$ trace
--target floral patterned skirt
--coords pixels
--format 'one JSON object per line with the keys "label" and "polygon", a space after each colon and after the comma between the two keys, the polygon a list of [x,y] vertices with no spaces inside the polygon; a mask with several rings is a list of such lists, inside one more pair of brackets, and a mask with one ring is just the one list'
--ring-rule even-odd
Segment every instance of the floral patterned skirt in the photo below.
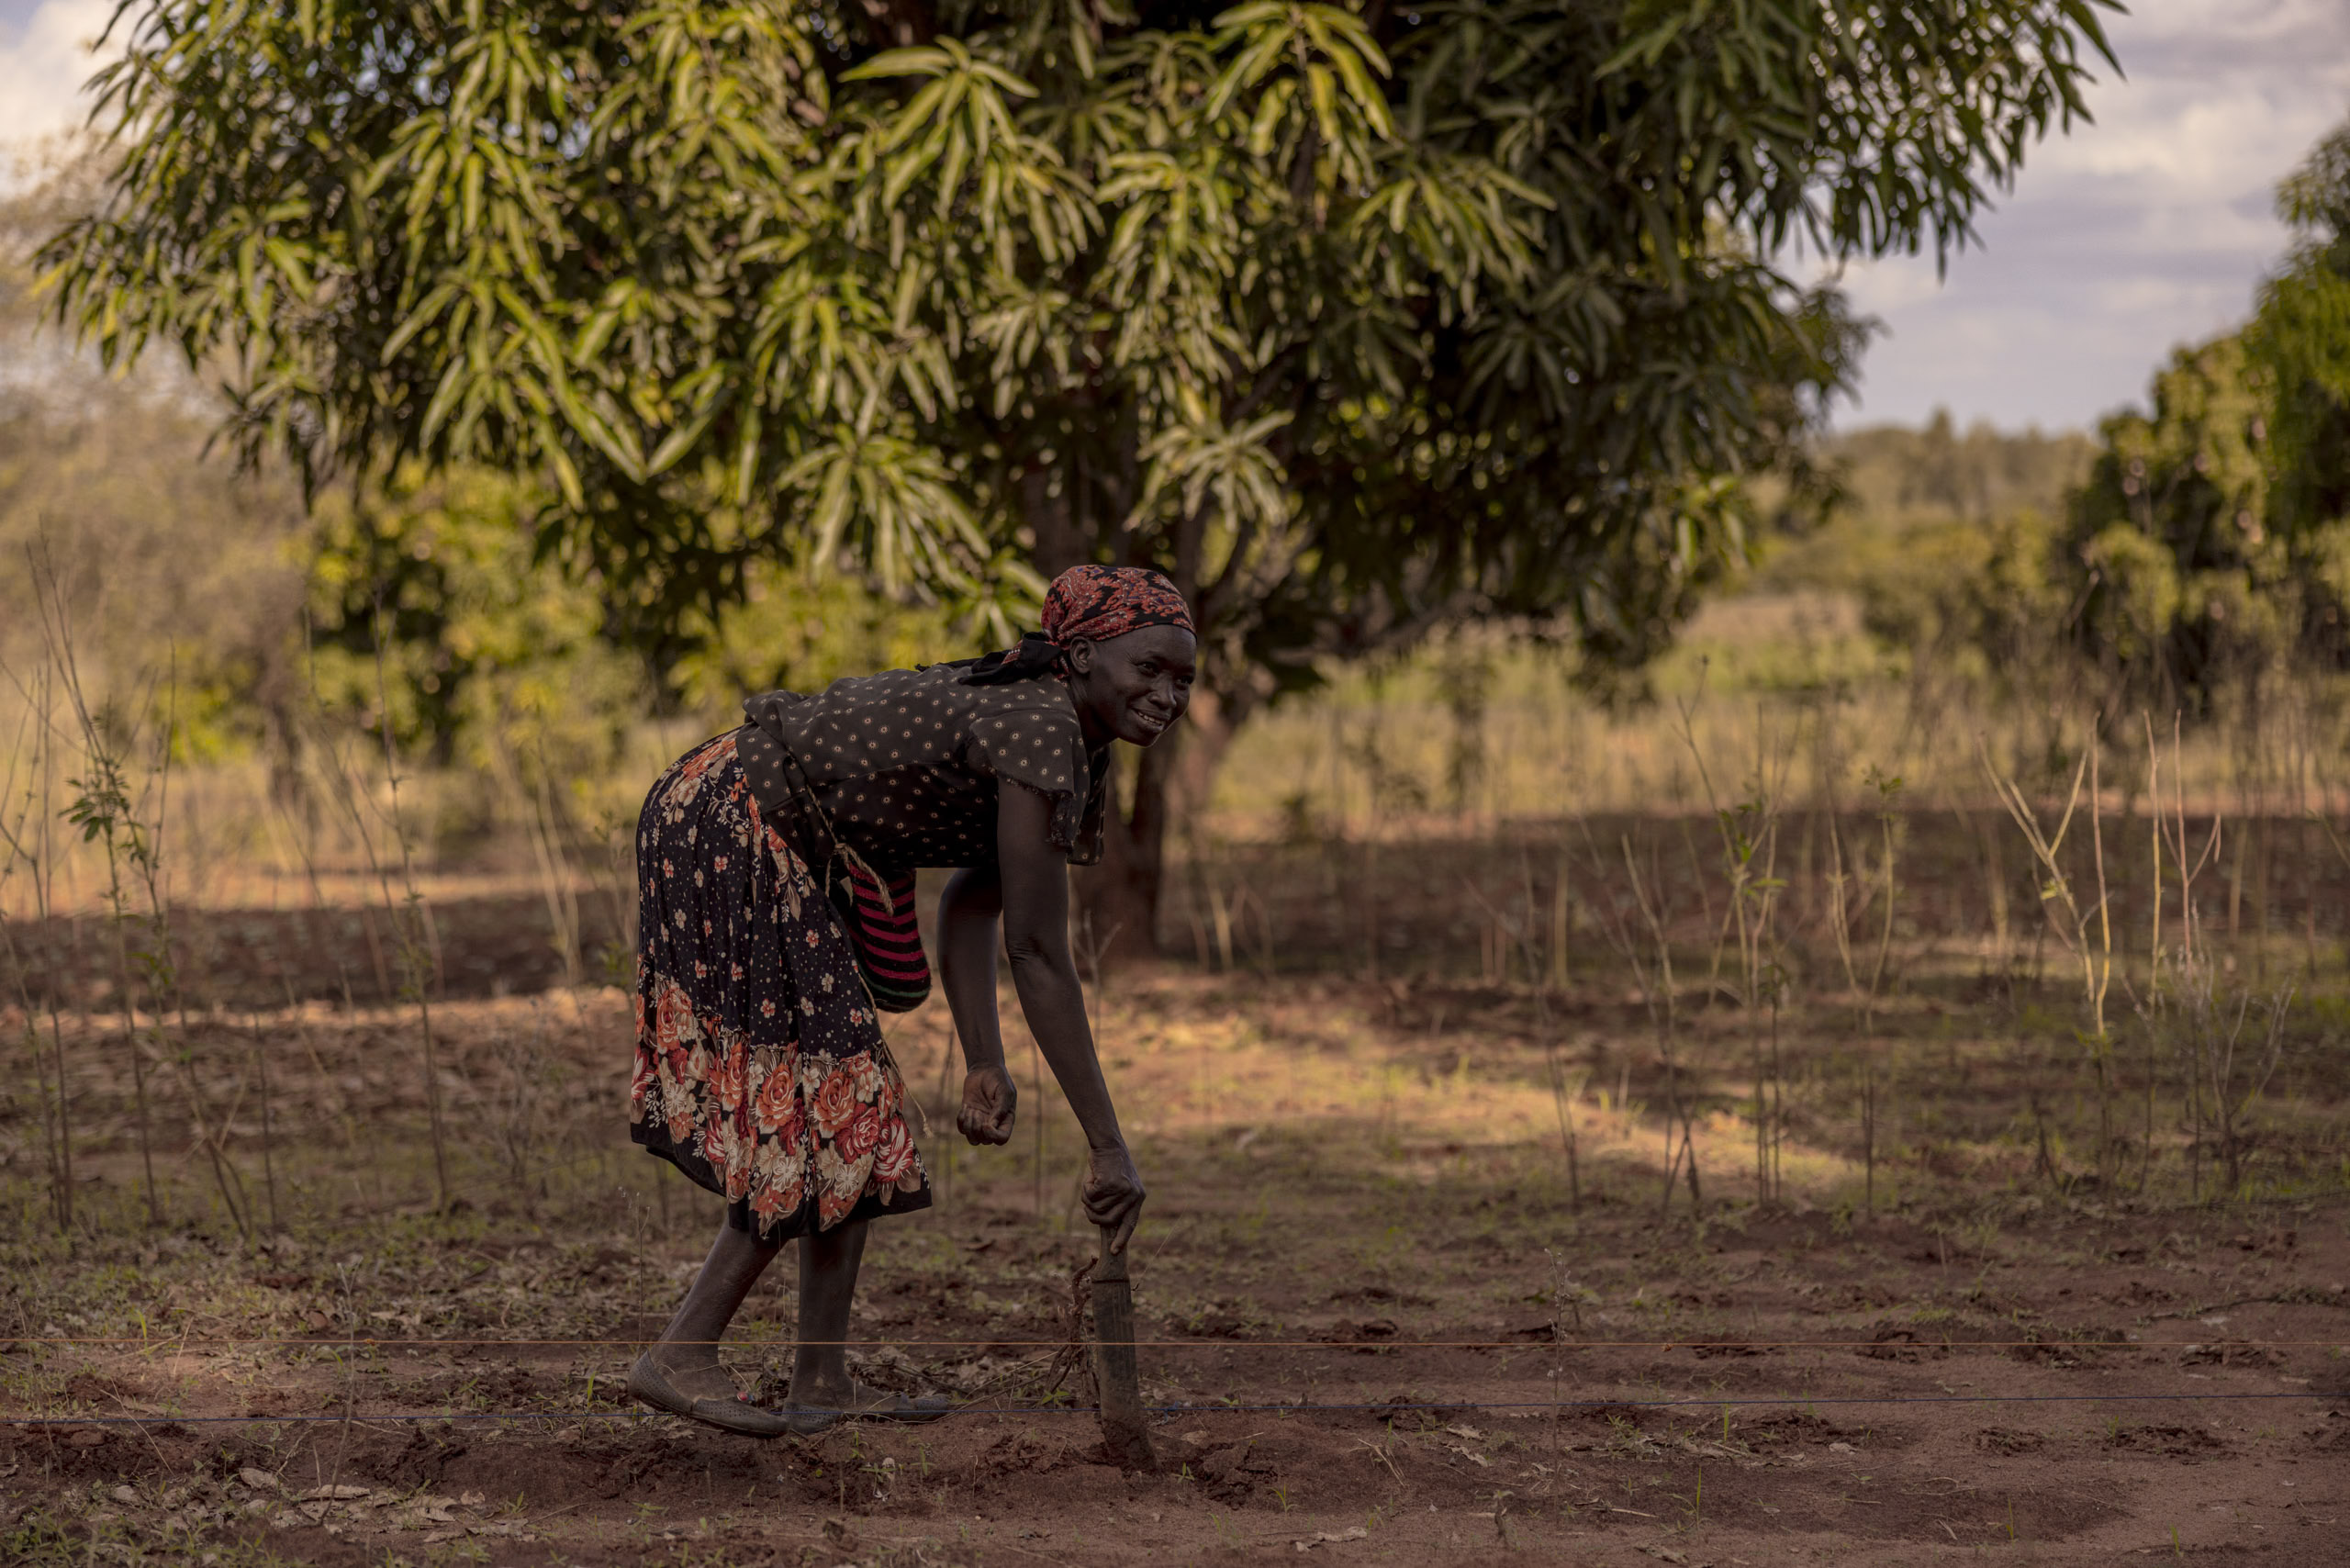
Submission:
{"label": "floral patterned skirt", "polygon": [[635,1062],[630,1106],[632,1138],[728,1201],[733,1223],[773,1241],[931,1204],[926,1175],[904,1117],[905,1087],[888,1052],[840,918],[795,849],[762,819],[729,733],[699,746],[669,767],[654,786],[641,815],[637,844],[640,903]]}

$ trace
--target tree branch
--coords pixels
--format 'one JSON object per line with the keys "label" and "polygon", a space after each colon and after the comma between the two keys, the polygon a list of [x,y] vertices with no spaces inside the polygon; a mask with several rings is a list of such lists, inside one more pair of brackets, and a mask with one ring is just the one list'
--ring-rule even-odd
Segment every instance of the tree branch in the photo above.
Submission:
{"label": "tree branch", "polygon": [[878,50],[927,45],[933,41],[936,31],[936,15],[929,0],[856,0],[856,10],[867,36]]}

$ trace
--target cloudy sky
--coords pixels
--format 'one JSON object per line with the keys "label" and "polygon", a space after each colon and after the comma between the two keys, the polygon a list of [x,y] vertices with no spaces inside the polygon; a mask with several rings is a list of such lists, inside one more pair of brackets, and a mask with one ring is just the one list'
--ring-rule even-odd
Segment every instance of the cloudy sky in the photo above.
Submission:
{"label": "cloudy sky", "polygon": [[[1937,407],[2005,426],[2077,427],[2141,395],[2150,372],[2172,346],[2221,330],[2246,314],[2255,287],[2285,246],[2269,205],[2272,186],[2322,133],[2350,115],[2350,0],[2137,0],[2109,26],[2125,75],[2100,82],[2090,95],[2097,124],[2035,149],[2015,190],[1978,224],[1983,247],[1955,257],[1944,280],[1929,256],[1852,267],[1845,279],[1857,305],[1888,330],[1869,353],[1860,406],[1843,411],[1841,422],[1920,421]],[[85,43],[102,28],[114,0],[0,0],[0,141],[37,136],[77,118],[76,86],[91,67]]]}
{"label": "cloudy sky", "polygon": [[2131,15],[2111,18],[2109,32],[2126,75],[2101,81],[2088,96],[2096,123],[2034,149],[2014,191],[1977,225],[1983,247],[1955,257],[1940,283],[1930,256],[1852,268],[1845,280],[1856,304],[1888,328],[1866,359],[1861,405],[1843,422],[1919,421],[1936,406],[2004,425],[2077,426],[2142,395],[2149,374],[2173,345],[2217,333],[2246,316],[2257,284],[2287,242],[2271,207],[2273,186],[2322,134],[2350,116],[2350,0],[2132,0]]}
{"label": "cloudy sky", "polygon": [[112,0],[0,0],[0,141],[16,140],[49,132],[78,118],[87,106],[76,107],[78,86],[94,67],[88,45],[105,27],[113,11]]}

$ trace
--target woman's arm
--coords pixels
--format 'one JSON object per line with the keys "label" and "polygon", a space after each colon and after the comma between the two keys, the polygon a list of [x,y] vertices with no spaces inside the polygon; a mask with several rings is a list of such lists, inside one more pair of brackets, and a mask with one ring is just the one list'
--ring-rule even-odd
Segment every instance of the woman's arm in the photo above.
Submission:
{"label": "woman's arm", "polygon": [[960,870],[948,880],[937,906],[941,980],[965,1058],[968,1073],[957,1125],[970,1143],[1001,1145],[1010,1140],[1018,1093],[1006,1068],[997,1002],[998,919],[1002,910],[1002,882],[994,867]]}
{"label": "woman's arm", "polygon": [[1128,1153],[1097,1057],[1068,938],[1068,882],[1065,858],[1048,841],[1052,804],[1044,795],[1016,784],[999,788],[998,878],[1005,945],[1024,1017],[1087,1137],[1091,1154],[1082,1199],[1089,1219],[1112,1230],[1111,1249],[1121,1252],[1133,1230],[1145,1194]]}

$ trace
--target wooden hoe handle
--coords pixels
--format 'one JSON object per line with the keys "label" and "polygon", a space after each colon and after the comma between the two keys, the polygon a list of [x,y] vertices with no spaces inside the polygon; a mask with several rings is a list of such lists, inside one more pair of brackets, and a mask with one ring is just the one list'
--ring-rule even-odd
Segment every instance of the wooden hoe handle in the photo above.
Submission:
{"label": "wooden hoe handle", "polygon": [[1126,1255],[1110,1250],[1111,1227],[1100,1228],[1100,1257],[1091,1281],[1095,1334],[1094,1369],[1099,1398],[1099,1419],[1107,1450],[1115,1462],[1125,1469],[1149,1472],[1158,1468],[1141,1406],[1135,1345],[1131,1286]]}

